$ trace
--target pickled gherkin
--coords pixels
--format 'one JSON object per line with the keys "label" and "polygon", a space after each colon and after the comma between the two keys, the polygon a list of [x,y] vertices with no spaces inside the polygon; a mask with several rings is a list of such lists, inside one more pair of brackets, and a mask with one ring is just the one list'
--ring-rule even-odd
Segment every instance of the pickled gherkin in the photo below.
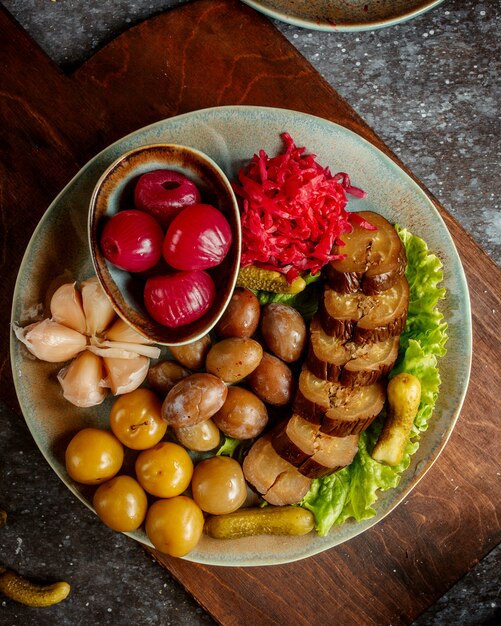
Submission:
{"label": "pickled gherkin", "polygon": [[252,265],[240,269],[237,279],[237,286],[247,288],[256,291],[265,291],[279,293],[295,294],[303,291],[306,286],[305,280],[300,276],[295,279],[292,283],[288,282],[284,274],[277,271],[269,270]]}
{"label": "pickled gherkin", "polygon": [[219,539],[230,539],[260,535],[305,535],[314,528],[314,516],[310,511],[296,506],[267,506],[262,508],[257,507],[243,508],[229,514],[208,517],[205,524],[205,531],[209,536]]}

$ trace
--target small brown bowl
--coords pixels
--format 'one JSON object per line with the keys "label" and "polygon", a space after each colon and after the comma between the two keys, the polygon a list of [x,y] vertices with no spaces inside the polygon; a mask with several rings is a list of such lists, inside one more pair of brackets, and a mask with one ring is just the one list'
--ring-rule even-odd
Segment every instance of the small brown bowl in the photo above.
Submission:
{"label": "small brown bowl", "polygon": [[[92,195],[89,212],[88,231],[91,256],[97,277],[118,315],[148,340],[158,344],[172,346],[190,343],[200,338],[212,329],[226,309],[234,289],[240,264],[241,246],[241,230],[238,206],[230,182],[216,163],[203,153],[190,147],[168,144],[157,144],[144,146],[124,154],[107,168],[99,180]],[[203,202],[216,206],[223,213],[230,225],[233,237],[229,252],[221,264],[209,271],[216,286],[216,297],[210,309],[198,320],[177,328],[169,328],[153,320],[146,311],[143,300],[145,277],[124,271],[112,265],[104,258],[99,245],[102,229],[109,218],[120,210],[133,208],[133,190],[138,179],[142,174],[157,169],[171,169],[181,172],[193,181],[200,190]]]}

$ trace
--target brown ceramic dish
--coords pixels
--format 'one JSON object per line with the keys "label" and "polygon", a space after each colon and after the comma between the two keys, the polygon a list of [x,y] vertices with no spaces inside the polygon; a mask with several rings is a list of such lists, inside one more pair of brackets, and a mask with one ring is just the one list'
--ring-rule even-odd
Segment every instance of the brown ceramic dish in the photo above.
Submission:
{"label": "brown ceramic dish", "polygon": [[[196,340],[211,330],[225,310],[234,288],[239,268],[241,245],[241,233],[238,206],[230,183],[223,172],[214,161],[196,149],[172,144],[154,144],[140,147],[121,156],[107,168],[99,180],[92,195],[89,212],[88,230],[91,255],[96,274],[118,315],[149,340],[162,345],[182,345]],[[195,183],[201,192],[203,201],[217,207],[226,217],[230,225],[233,237],[230,251],[220,265],[210,270],[217,291],[215,301],[207,313],[199,320],[177,328],[169,328],[158,323],[149,316],[144,306],[143,297],[144,278],[121,270],[106,261],[99,247],[100,235],[108,218],[120,210],[133,208],[133,191],[135,183],[142,174],[157,169],[172,169],[183,173]]]}

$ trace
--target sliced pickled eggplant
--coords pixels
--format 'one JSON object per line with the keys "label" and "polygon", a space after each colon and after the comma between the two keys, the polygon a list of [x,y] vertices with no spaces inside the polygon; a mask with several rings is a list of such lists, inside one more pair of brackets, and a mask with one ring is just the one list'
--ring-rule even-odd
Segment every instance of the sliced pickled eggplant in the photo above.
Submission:
{"label": "sliced pickled eggplant", "polygon": [[385,387],[379,382],[372,385],[352,388],[343,387],[343,389],[351,389],[353,393],[348,397],[344,394],[335,393],[331,399],[331,406],[322,420],[321,430],[333,436],[344,437],[353,434],[357,434],[367,429],[383,408],[385,400]]}
{"label": "sliced pickled eggplant", "polygon": [[365,296],[359,292],[347,294],[340,294],[329,287],[325,287],[324,292],[320,299],[319,308],[319,313],[322,327],[325,333],[340,340],[343,343],[351,339],[355,328],[358,321],[362,315],[360,304],[366,299],[366,306],[373,306],[371,297]]}
{"label": "sliced pickled eggplant", "polygon": [[306,361],[308,369],[319,378],[333,382],[339,379],[344,364],[348,362],[351,357],[350,351],[339,337],[334,337],[327,334],[322,328],[319,316],[317,314],[312,320],[310,324],[310,334],[307,361]]}
{"label": "sliced pickled eggplant", "polygon": [[295,466],[299,466],[316,452],[315,443],[320,431],[320,425],[310,422],[297,414],[293,414],[290,418],[283,421],[273,433],[271,441],[274,449],[280,456]]}
{"label": "sliced pickled eggplant", "polygon": [[393,367],[397,359],[400,340],[400,336],[394,336],[383,341],[356,347],[352,354],[352,358],[343,366],[339,379],[340,384],[354,387],[371,385],[387,375]]}
{"label": "sliced pickled eggplant", "polygon": [[351,339],[359,344],[382,341],[394,336],[400,335],[404,328],[407,317],[409,301],[409,286],[405,276],[401,276],[391,288],[379,294],[371,296],[366,295],[361,292],[346,294],[339,294],[330,287],[326,287],[320,304],[320,317],[323,329],[329,335],[337,337],[343,341]]}
{"label": "sliced pickled eggplant", "polygon": [[313,424],[297,414],[293,414],[289,419],[282,423],[272,436],[272,444],[277,453],[283,458],[299,468],[300,473],[310,478],[316,478],[328,475],[351,463],[358,449],[358,443],[359,435],[352,435],[345,437],[334,437],[321,432],[319,425]]}
{"label": "sliced pickled eggplant", "polygon": [[367,386],[349,387],[336,383],[320,380],[304,367],[299,378],[298,389],[293,407],[294,412],[307,420],[320,425],[320,430],[330,435],[343,437],[352,434],[360,433],[368,427],[379,413],[383,407],[385,399],[385,388],[380,382]]}
{"label": "sliced pickled eggplant", "polygon": [[311,485],[311,479],[299,472],[296,468],[291,465],[291,469],[285,471],[278,475],[274,483],[263,497],[269,504],[280,506],[299,503],[309,490]]}
{"label": "sliced pickled eggplant", "polygon": [[292,407],[294,412],[312,423],[320,425],[326,412],[327,412],[330,406],[330,392],[332,385],[337,385],[317,377],[308,369],[304,366],[299,376],[297,390]]}
{"label": "sliced pickled eggplant", "polygon": [[318,378],[351,386],[372,384],[387,374],[393,366],[398,355],[399,337],[391,337],[384,341],[370,344],[360,345],[356,344],[352,341],[344,342],[339,338],[330,336],[322,329],[319,316],[315,316],[312,320],[310,326],[310,335],[308,355],[306,363],[309,370]]}
{"label": "sliced pickled eggplant", "polygon": [[326,266],[326,274],[329,285],[336,291],[343,293],[351,293],[360,290],[369,295],[380,293],[392,287],[405,270],[406,262],[405,249],[393,225],[381,215],[370,211],[364,211],[357,214],[374,226],[378,230],[369,230],[359,225],[355,224],[352,232],[342,236],[344,246],[335,246],[334,252],[345,255],[344,259],[332,261]]}
{"label": "sliced pickled eggplant", "polygon": [[354,341],[360,344],[372,342],[383,341],[388,338],[400,335],[404,329],[407,318],[409,302],[409,286],[405,276],[401,276],[391,288],[375,296],[366,296],[375,300],[375,305],[362,315],[356,326],[354,333]]}
{"label": "sliced pickled eggplant", "polygon": [[310,478],[319,478],[329,475],[350,464],[353,460],[358,450],[359,434],[342,437],[332,436],[320,432],[315,442],[316,446],[316,450],[313,455],[303,462],[299,468],[301,473]]}
{"label": "sliced pickled eggplant", "polygon": [[271,443],[271,432],[256,440],[245,458],[242,466],[245,478],[250,485],[269,503],[279,506],[298,503],[306,495],[311,485],[311,479],[303,475],[291,464],[280,456],[274,449]]}

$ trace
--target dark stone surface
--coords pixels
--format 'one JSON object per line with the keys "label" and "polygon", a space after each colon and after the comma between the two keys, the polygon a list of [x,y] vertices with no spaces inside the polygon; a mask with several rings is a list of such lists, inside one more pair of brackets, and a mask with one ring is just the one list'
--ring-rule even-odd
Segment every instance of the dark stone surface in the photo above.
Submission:
{"label": "dark stone surface", "polygon": [[[274,22],[279,29],[357,111],[479,242],[498,264],[501,259],[501,213],[499,207],[499,108],[496,88],[499,66],[498,30],[500,25],[498,1],[446,0],[442,5],[412,21],[386,29],[359,33],[321,33]],[[62,484],[41,455],[23,420],[0,403],[0,507],[8,511],[8,525],[0,531],[0,561],[32,578],[50,581],[65,579],[72,584],[72,594],[63,604],[40,611],[0,599],[0,623],[8,625],[88,625],[96,623],[197,626],[214,622],[134,541],[107,529]],[[3,0],[3,4],[49,55],[68,72],[79,65],[103,45],[134,24],[183,1],[151,0],[109,0],[92,4],[78,0]],[[438,626],[444,624],[475,625],[496,623],[500,617],[498,607],[500,549],[496,549],[417,621],[414,626]]]}

